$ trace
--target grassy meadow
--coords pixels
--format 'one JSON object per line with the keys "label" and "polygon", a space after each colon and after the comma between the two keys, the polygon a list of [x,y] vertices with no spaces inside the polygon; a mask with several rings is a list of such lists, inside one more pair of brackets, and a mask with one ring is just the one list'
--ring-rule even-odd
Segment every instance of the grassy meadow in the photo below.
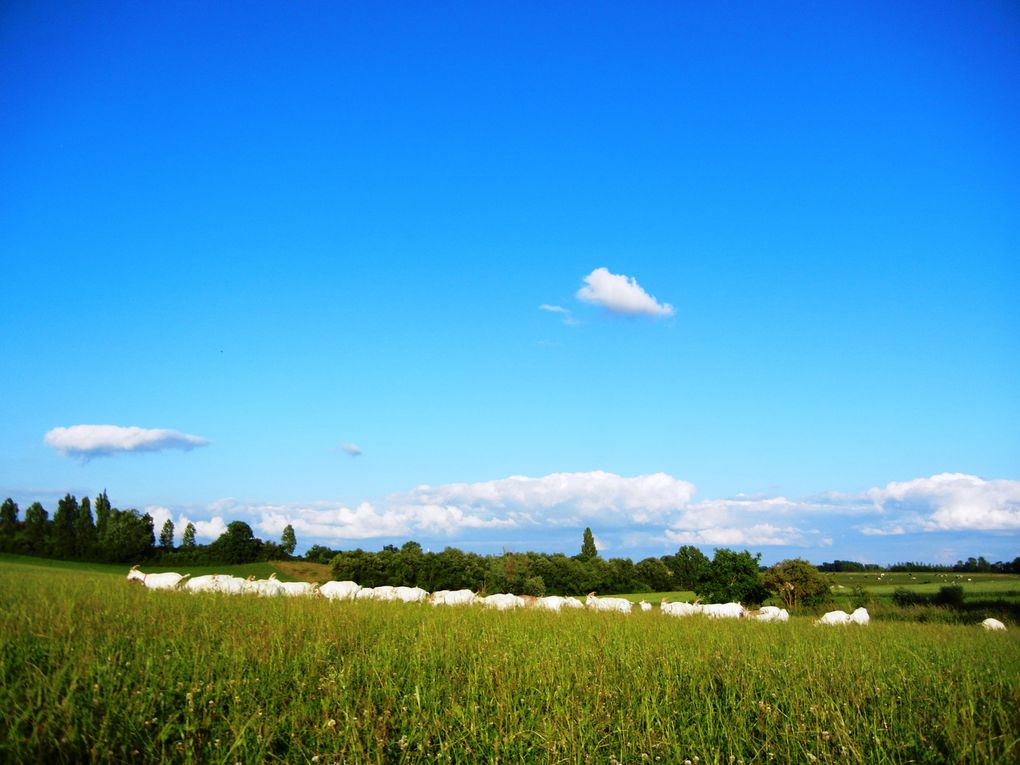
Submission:
{"label": "grassy meadow", "polygon": [[459,762],[620,763],[791,763],[842,762],[1002,763],[1020,760],[1020,629],[990,634],[972,625],[877,622],[866,628],[818,628],[802,617],[781,625],[665,618],[658,611],[627,616],[591,613],[497,612],[378,602],[335,603],[316,599],[264,599],[153,591],[126,584],[123,573],[0,560],[0,762],[367,763]]}

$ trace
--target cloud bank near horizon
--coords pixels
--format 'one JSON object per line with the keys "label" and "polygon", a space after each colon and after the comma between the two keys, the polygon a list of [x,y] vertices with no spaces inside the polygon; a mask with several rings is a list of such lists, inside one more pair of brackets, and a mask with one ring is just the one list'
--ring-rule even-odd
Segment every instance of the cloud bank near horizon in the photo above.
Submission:
{"label": "cloud bank near horizon", "polygon": [[828,494],[796,501],[782,496],[744,496],[694,501],[695,485],[664,473],[626,477],[603,471],[556,473],[541,477],[515,476],[491,481],[424,486],[388,497],[377,505],[366,501],[351,508],[341,503],[242,503],[229,498],[207,506],[210,516],[199,537],[225,527],[224,518],[245,520],[268,538],[275,540],[290,523],[303,544],[339,545],[367,540],[410,538],[442,544],[485,544],[496,540],[548,540],[566,538],[588,525],[598,532],[604,549],[614,555],[626,555],[628,548],[655,545],[665,552],[674,545],[764,548],[832,549],[836,537],[856,539],[865,550],[868,536],[914,534],[929,537],[947,531],[1014,536],[1020,527],[1020,481],[984,479],[964,474],[942,474],[876,487],[859,494]]}
{"label": "cloud bank near horizon", "polygon": [[170,449],[188,450],[207,445],[208,441],[203,438],[168,429],[146,429],[134,426],[96,425],[81,424],[68,427],[55,427],[44,435],[44,443],[64,455],[86,459],[120,453],[145,452],[155,452]]}

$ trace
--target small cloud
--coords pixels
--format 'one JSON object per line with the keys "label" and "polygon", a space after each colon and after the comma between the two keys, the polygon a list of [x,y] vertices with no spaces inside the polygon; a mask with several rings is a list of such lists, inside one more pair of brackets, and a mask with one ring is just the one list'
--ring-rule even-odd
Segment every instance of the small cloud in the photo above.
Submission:
{"label": "small cloud", "polygon": [[546,304],[541,304],[539,307],[541,310],[561,315],[563,323],[568,326],[577,326],[581,323],[577,319],[573,317],[572,312],[568,309],[561,306]]}
{"label": "small cloud", "polygon": [[586,284],[575,294],[578,299],[600,306],[613,313],[627,315],[672,316],[675,312],[673,306],[667,303],[660,303],[641,288],[635,278],[611,273],[605,267],[595,269],[583,279]]}
{"label": "small cloud", "polygon": [[353,443],[343,443],[340,448],[347,454],[352,457],[358,457],[363,453],[361,448],[357,445]]}
{"label": "small cloud", "polygon": [[69,427],[56,427],[45,434],[44,442],[66,456],[81,457],[85,459],[101,456],[108,456],[121,452],[152,452],[170,449],[190,450],[208,444],[207,439],[167,429],[145,429],[138,427],[125,427],[110,425],[76,425]]}

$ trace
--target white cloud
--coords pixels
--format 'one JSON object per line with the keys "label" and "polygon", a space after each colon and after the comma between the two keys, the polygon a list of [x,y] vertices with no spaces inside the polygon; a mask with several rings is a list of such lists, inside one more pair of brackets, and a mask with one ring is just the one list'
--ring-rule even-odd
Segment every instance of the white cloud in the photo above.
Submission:
{"label": "white cloud", "polygon": [[641,288],[635,278],[611,273],[605,267],[596,269],[584,278],[586,285],[575,294],[578,299],[601,306],[613,313],[629,315],[672,316],[675,312],[673,306],[667,303],[660,303]]}
{"label": "white cloud", "polygon": [[1006,480],[986,480],[976,476],[959,473],[944,473],[904,482],[893,482],[882,488],[874,488],[868,491],[868,496],[877,508],[887,514],[912,520],[924,531],[954,531],[973,530],[980,531],[1020,529],[1020,481]]}
{"label": "white cloud", "polygon": [[179,529],[175,527],[175,536],[182,535],[186,527],[189,522],[194,525],[196,538],[215,540],[227,531],[227,524],[222,516],[215,516],[207,520],[192,520],[188,517],[184,515],[179,515]]}
{"label": "white cloud", "polygon": [[577,326],[581,323],[575,318],[570,310],[561,306],[546,304],[540,304],[539,309],[545,311],[555,313],[562,316],[562,322],[568,326]]}
{"label": "white cloud", "polygon": [[353,443],[343,443],[340,448],[347,454],[352,457],[356,457],[361,455],[363,453],[361,448],[357,445]]}
{"label": "white cloud", "polygon": [[665,535],[670,541],[680,544],[731,546],[805,546],[806,538],[802,531],[793,527],[779,527],[769,524],[758,524],[748,527],[711,527],[688,531],[666,530]]}
{"label": "white cloud", "polygon": [[254,526],[272,539],[278,538],[287,524],[292,525],[299,538],[304,537],[327,540],[358,539],[407,535],[411,529],[398,514],[389,511],[379,512],[369,502],[363,502],[353,509],[342,504],[322,502],[304,505],[270,504],[242,504],[228,498],[215,503],[218,510],[233,517],[240,515],[250,518]]}
{"label": "white cloud", "polygon": [[166,429],[145,429],[137,427],[125,427],[110,425],[76,425],[69,427],[56,427],[45,434],[44,442],[65,455],[87,458],[110,455],[120,452],[148,452],[175,449],[189,450],[208,444],[207,439]]}
{"label": "white cloud", "polygon": [[470,508],[489,515],[493,510],[512,510],[524,515],[541,514],[540,523],[567,525],[576,525],[579,521],[599,519],[644,524],[659,522],[689,502],[695,490],[694,485],[662,473],[630,477],[625,477],[602,471],[577,473],[556,473],[538,478],[515,476],[488,482],[448,484],[435,487],[422,485],[403,498],[402,504],[408,508],[437,505]]}
{"label": "white cloud", "polygon": [[[167,519],[172,521],[172,513],[169,508],[161,506],[149,506],[144,509],[153,519],[154,532],[158,543],[160,533]],[[177,533],[176,524],[175,525],[175,534]]]}

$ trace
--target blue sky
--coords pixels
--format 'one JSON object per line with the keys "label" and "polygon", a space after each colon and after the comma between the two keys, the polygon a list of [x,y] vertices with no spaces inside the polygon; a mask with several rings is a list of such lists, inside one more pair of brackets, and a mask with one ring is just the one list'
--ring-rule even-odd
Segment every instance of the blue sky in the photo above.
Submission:
{"label": "blue sky", "polygon": [[693,544],[752,549],[766,559],[954,560],[972,555],[1012,559],[1020,547],[1020,15],[1012,3],[816,4],[517,4],[504,8],[449,4],[123,4],[9,3],[0,12],[0,280],[3,284],[0,491],[23,504],[108,490],[114,504],[197,525],[207,539],[230,520],[246,520],[266,539],[293,522],[300,544],[374,548],[412,538],[431,548],[577,551],[582,528],[591,525],[606,555],[639,558]]}

